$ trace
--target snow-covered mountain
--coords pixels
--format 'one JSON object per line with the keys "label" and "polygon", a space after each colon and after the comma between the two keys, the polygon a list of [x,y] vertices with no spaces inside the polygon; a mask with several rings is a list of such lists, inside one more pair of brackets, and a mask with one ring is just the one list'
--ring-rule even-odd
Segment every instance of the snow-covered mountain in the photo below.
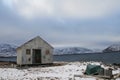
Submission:
{"label": "snow-covered mountain", "polygon": [[67,54],[75,54],[88,53],[93,53],[93,51],[89,49],[85,48],[77,47],[68,47],[66,48],[55,48],[54,51],[54,55],[58,55]]}
{"label": "snow-covered mountain", "polygon": [[114,44],[110,46],[103,50],[103,52],[120,52],[120,43],[116,43],[118,44]]}
{"label": "snow-covered mountain", "polygon": [[[79,47],[64,47],[60,48],[54,48],[54,53],[52,54],[56,55],[69,54],[78,54],[87,53],[91,53],[100,52],[100,50],[93,50],[85,48]],[[9,44],[0,44],[0,57],[5,57],[16,56],[16,50],[17,46]]]}
{"label": "snow-covered mountain", "polygon": [[7,44],[0,44],[0,56],[4,57],[15,56],[16,56],[16,47],[18,46]]}

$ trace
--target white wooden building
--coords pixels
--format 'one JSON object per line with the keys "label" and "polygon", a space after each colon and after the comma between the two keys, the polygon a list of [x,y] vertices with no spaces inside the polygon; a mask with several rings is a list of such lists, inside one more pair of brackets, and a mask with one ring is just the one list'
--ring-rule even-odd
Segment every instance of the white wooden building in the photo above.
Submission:
{"label": "white wooden building", "polygon": [[19,65],[34,64],[46,64],[53,63],[53,47],[40,37],[38,36],[33,39],[25,43],[19,47],[17,49],[17,64]]}

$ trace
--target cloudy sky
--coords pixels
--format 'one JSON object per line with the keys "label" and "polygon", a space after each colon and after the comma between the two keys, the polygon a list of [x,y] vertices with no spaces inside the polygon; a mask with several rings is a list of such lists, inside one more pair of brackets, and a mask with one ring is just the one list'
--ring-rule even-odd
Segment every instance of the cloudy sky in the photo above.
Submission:
{"label": "cloudy sky", "polygon": [[19,45],[27,41],[28,40],[37,36],[40,36],[48,42],[54,47],[69,46],[77,46],[89,48],[97,48],[101,49],[105,48],[109,45],[118,42],[120,42],[120,0],[0,0],[0,43],[9,43]]}

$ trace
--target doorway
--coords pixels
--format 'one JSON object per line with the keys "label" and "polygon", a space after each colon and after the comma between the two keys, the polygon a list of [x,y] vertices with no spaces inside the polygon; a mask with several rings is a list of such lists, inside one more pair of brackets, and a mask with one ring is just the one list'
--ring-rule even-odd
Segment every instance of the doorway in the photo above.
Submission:
{"label": "doorway", "polygon": [[34,63],[37,64],[35,63],[40,64],[42,62],[41,59],[41,49],[33,49],[33,63]]}

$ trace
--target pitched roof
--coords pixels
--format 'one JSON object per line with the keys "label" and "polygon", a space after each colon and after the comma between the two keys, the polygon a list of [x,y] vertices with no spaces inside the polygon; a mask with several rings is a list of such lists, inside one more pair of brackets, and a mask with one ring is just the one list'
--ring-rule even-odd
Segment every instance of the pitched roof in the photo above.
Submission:
{"label": "pitched roof", "polygon": [[28,41],[22,45],[17,48],[18,49],[22,47],[32,41],[33,41],[38,38],[45,42],[47,44],[52,48],[53,48],[49,43],[44,40],[39,36],[36,37]]}

